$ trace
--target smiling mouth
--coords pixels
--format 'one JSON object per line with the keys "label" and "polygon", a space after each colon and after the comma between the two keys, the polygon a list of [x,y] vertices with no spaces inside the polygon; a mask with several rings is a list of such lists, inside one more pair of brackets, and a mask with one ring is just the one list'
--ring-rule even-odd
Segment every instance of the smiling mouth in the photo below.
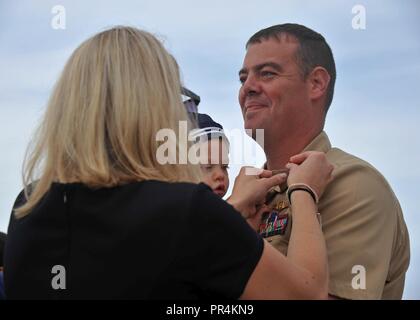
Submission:
{"label": "smiling mouth", "polygon": [[259,109],[264,108],[266,108],[266,105],[256,104],[254,105],[250,105],[245,107],[245,110],[246,112]]}

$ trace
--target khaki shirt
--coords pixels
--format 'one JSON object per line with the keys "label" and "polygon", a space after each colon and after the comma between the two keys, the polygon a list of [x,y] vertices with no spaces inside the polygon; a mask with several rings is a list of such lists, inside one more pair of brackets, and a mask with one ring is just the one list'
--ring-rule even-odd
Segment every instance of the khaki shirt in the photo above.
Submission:
{"label": "khaki shirt", "polygon": [[[330,272],[329,291],[331,295],[346,299],[401,299],[404,287],[405,275],[408,268],[410,256],[408,232],[398,200],[384,177],[368,163],[337,148],[332,148],[326,132],[321,132],[303,151],[321,151],[326,153],[328,159],[335,167],[332,181],[327,187],[320,200],[318,207],[321,214],[322,226],[327,246]],[[286,256],[292,225],[292,217],[286,193],[277,186],[267,194],[267,203],[272,210],[264,216],[260,228],[260,234],[276,248]]]}

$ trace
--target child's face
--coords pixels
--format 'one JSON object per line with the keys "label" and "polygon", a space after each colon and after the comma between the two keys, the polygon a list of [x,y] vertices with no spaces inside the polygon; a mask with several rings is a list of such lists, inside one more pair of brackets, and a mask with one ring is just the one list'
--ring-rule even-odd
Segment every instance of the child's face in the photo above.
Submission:
{"label": "child's face", "polygon": [[225,195],[229,186],[229,178],[227,170],[229,161],[228,154],[228,148],[226,144],[223,140],[219,139],[212,139],[202,143],[201,147],[205,148],[207,144],[207,159],[203,159],[201,166],[203,174],[203,182],[207,184],[213,191],[215,193],[222,197]]}

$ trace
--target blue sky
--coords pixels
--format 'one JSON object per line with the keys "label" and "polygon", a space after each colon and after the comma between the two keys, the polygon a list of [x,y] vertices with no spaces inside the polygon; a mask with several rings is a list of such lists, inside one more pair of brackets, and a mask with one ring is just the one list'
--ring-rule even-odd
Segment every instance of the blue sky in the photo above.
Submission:
{"label": "blue sky", "polygon": [[[201,96],[200,110],[209,114],[229,129],[242,128],[243,124],[237,99],[239,84],[237,73],[242,63],[245,42],[257,30],[275,24],[289,22],[301,23],[316,30],[324,35],[332,48],[337,66],[337,79],[334,100],[327,118],[326,129],[333,144],[368,161],[378,168],[388,180],[400,201],[410,233],[412,259],[406,282],[405,299],[420,299],[420,212],[420,149],[418,124],[420,117],[419,85],[420,81],[420,40],[417,33],[420,28],[420,3],[416,1],[288,1],[175,1],[56,1],[0,1],[0,139],[0,230],[6,230],[12,204],[21,187],[21,168],[24,152],[33,130],[44,109],[49,94],[66,60],[80,42],[99,31],[117,24],[130,25],[145,29],[159,36],[181,65],[184,84]],[[366,8],[366,30],[352,29],[352,7],[358,3]],[[63,5],[66,11],[66,30],[56,30],[51,27],[52,9],[56,5]],[[257,147],[257,160],[251,165],[262,165],[263,153]],[[238,166],[232,166],[230,173],[232,180],[238,170]]]}

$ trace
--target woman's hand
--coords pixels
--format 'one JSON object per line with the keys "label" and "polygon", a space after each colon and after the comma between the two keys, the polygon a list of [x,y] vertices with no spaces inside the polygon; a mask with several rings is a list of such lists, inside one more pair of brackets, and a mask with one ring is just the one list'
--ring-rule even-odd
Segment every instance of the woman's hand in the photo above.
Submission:
{"label": "woman's hand", "polygon": [[257,211],[257,208],[260,209],[264,203],[266,194],[269,189],[284,182],[287,178],[287,174],[279,174],[273,176],[271,171],[249,167],[242,167],[238,176],[236,177],[232,193],[227,202],[234,206],[241,213],[244,218],[254,218]]}
{"label": "woman's hand", "polygon": [[290,169],[288,177],[288,185],[299,183],[303,183],[309,185],[317,194],[320,198],[323,193],[327,185],[331,180],[334,167],[327,159],[325,154],[321,152],[309,151],[294,156],[290,158],[290,162],[285,166]]}

